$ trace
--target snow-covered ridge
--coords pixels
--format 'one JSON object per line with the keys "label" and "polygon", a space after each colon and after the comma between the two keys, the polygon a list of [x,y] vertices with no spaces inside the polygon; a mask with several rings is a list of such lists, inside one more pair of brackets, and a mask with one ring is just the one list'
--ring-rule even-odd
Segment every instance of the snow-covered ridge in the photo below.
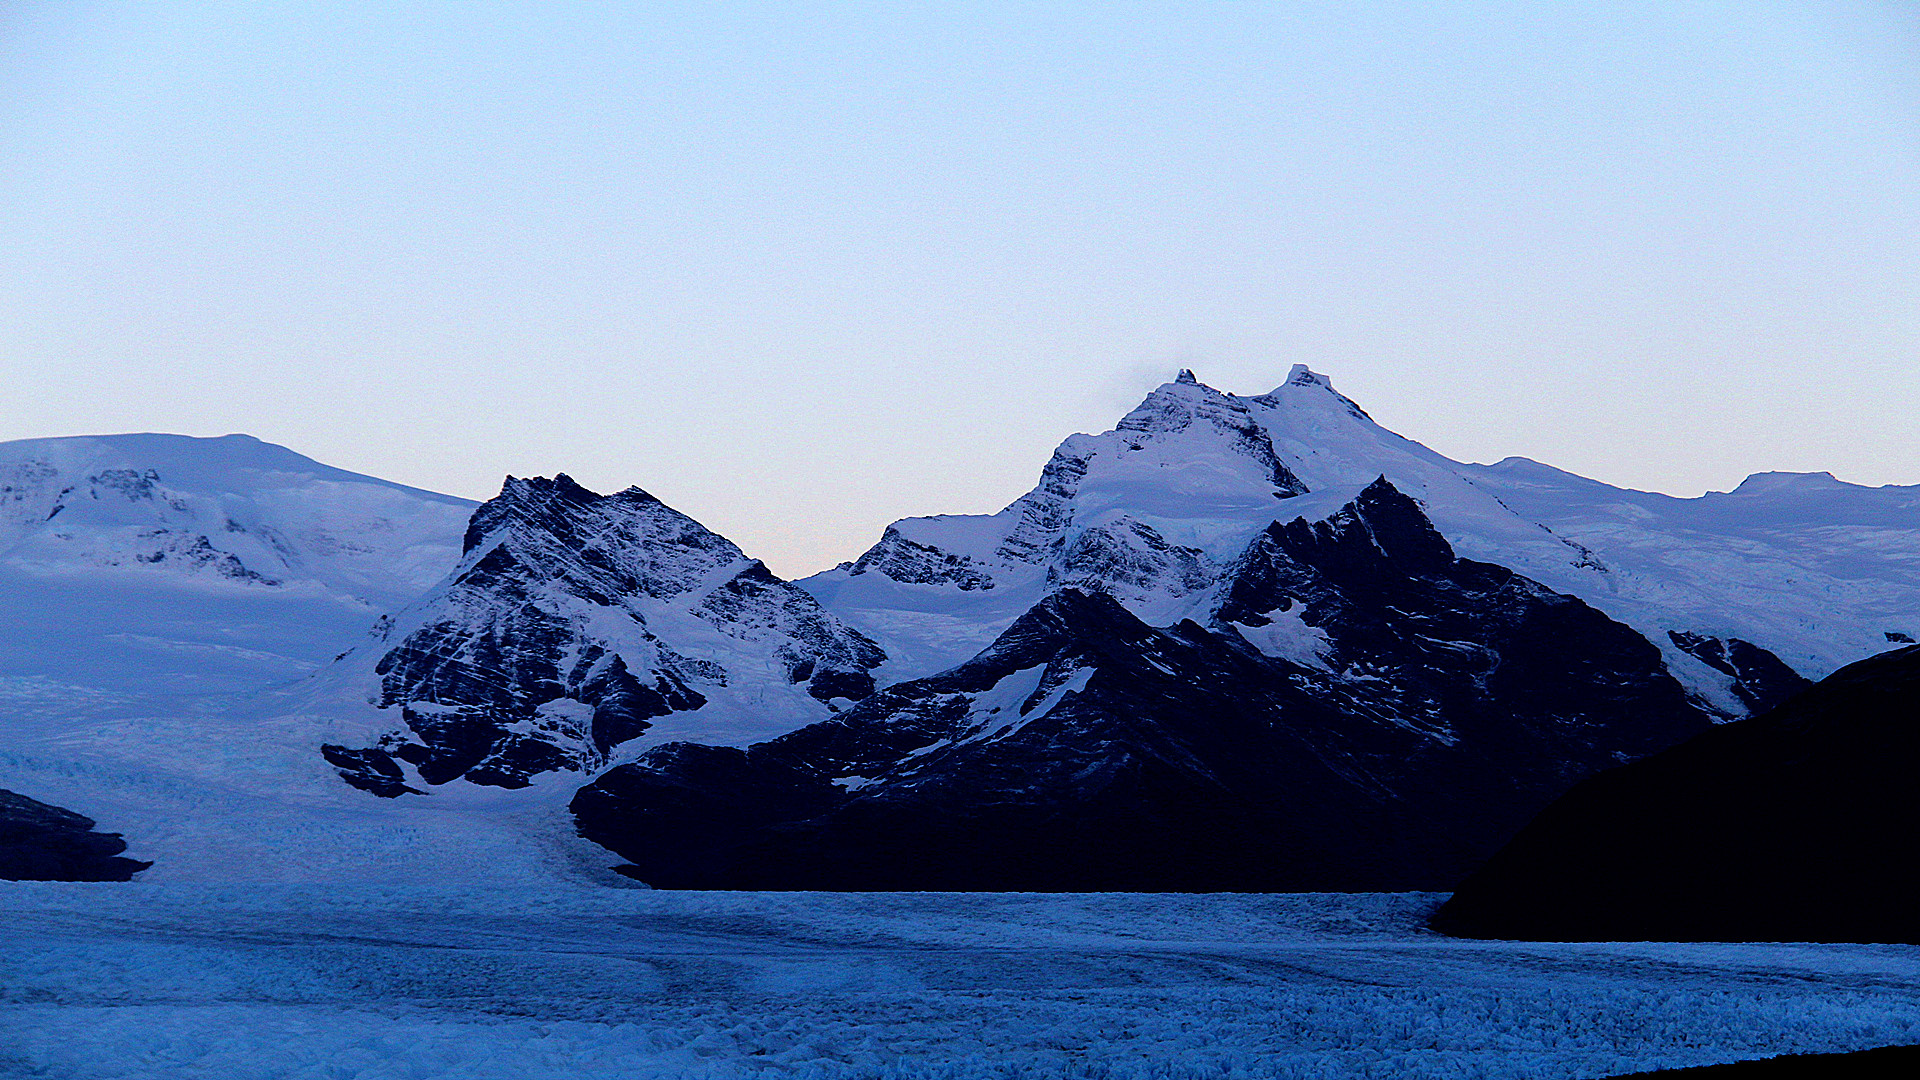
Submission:
{"label": "snow-covered ridge", "polygon": [[12,568],[40,573],[87,572],[107,566],[259,586],[313,586],[384,609],[411,597],[445,571],[457,529],[450,530],[475,504],[326,466],[243,434],[207,440],[159,433],[29,440],[0,444],[0,560]]}
{"label": "snow-covered ridge", "polygon": [[[1747,641],[1778,655],[1805,676],[1818,677],[1920,631],[1911,612],[1920,611],[1920,487],[1862,488],[1822,474],[1756,474],[1734,491],[1687,499],[1623,490],[1516,458],[1491,466],[1458,463],[1380,426],[1322,375],[1297,365],[1278,388],[1251,398],[1216,391],[1183,370],[1104,435],[1071,435],[1056,451],[1033,490],[996,515],[914,518],[895,523],[867,555],[800,583],[848,621],[867,628],[894,659],[884,672],[893,679],[921,676],[965,660],[1051,589],[1070,586],[1107,592],[1153,626],[1208,616],[1219,604],[1218,586],[1258,532],[1273,521],[1323,519],[1380,477],[1413,497],[1461,556],[1512,568],[1635,627],[1663,650],[1676,676],[1729,716],[1747,711],[1729,678],[1671,642],[1674,634]],[[1311,640],[1305,626],[1291,640]]]}
{"label": "snow-covered ridge", "polygon": [[249,690],[309,673],[351,643],[377,615],[409,603],[458,561],[461,530],[475,503],[325,466],[279,446],[238,435],[207,439],[153,433],[18,441],[0,444],[0,612],[11,632],[0,638],[0,677],[48,679],[110,697]]}

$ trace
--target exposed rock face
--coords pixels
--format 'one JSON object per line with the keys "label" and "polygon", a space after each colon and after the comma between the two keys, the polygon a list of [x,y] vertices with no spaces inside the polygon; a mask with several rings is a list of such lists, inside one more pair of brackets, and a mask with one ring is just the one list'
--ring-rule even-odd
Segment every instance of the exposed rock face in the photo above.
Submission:
{"label": "exposed rock face", "polygon": [[906,539],[897,528],[888,527],[879,542],[846,568],[853,575],[878,573],[900,582],[912,584],[950,584],[964,592],[994,588],[994,582],[990,574],[971,559]]}
{"label": "exposed rock face", "polygon": [[[1549,798],[1578,775],[1664,747],[1700,728],[1706,715],[1690,703],[1646,638],[1585,604],[1495,564],[1459,559],[1413,501],[1381,478],[1326,521],[1275,523],[1252,544],[1229,586],[1215,622],[1284,657],[1271,643],[1298,637],[1271,633],[1283,617],[1314,632],[1327,644],[1308,664],[1326,672],[1329,691],[1343,683],[1357,683],[1382,720],[1431,731],[1442,740],[1475,745],[1547,769],[1537,793]],[[1566,771],[1555,775],[1550,761],[1565,754]]]}
{"label": "exposed rock face", "polygon": [[80,881],[127,881],[153,864],[120,856],[128,846],[120,835],[94,832],[95,822],[79,814],[5,790],[0,790],[0,878],[11,880]]}
{"label": "exposed rock face", "polygon": [[424,600],[381,631],[376,706],[397,711],[402,724],[370,748],[327,747],[324,752],[350,784],[389,797],[412,791],[405,765],[427,786],[460,779],[517,788],[538,772],[596,768],[613,748],[639,735],[660,717],[702,709],[733,692],[728,708],[759,711],[741,719],[748,732],[788,729],[832,713],[831,701],[862,698],[874,688],[869,670],[885,658],[877,646],[820,609],[811,596],[778,579],[732,544],[637,488],[601,497],[562,477],[508,480],[501,495],[474,512],[459,568]]}
{"label": "exposed rock face", "polygon": [[1920,942],[1920,788],[1913,783],[1920,753],[1920,647],[1908,647],[1848,666],[1765,715],[1716,728],[1661,754],[1590,778],[1552,805],[1464,883],[1434,919],[1435,928],[1459,936],[1561,940],[1774,940]]}
{"label": "exposed rock face", "polygon": [[1246,549],[1207,625],[1189,619],[1157,630],[1105,592],[1055,589],[975,658],[943,674],[886,688],[839,717],[742,750],[671,744],[607,773],[573,800],[582,834],[633,861],[632,875],[657,886],[696,888],[1298,890],[1439,888],[1455,882],[1554,795],[1595,770],[1662,748],[1709,723],[1644,638],[1586,605],[1497,566],[1457,558],[1412,500],[1380,480],[1328,521],[1275,523]]}

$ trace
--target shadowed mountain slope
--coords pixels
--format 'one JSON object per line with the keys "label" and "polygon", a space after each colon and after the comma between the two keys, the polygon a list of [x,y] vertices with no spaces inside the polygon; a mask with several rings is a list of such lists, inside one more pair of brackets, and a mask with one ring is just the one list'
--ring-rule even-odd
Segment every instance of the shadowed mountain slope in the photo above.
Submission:
{"label": "shadowed mountain slope", "polygon": [[1434,918],[1435,928],[1459,936],[1559,940],[1873,941],[1920,943],[1920,788],[1912,779],[1920,769],[1920,650],[1917,645],[1850,665],[1763,716],[1715,728],[1671,750],[1589,779],[1554,803],[1464,883]]}

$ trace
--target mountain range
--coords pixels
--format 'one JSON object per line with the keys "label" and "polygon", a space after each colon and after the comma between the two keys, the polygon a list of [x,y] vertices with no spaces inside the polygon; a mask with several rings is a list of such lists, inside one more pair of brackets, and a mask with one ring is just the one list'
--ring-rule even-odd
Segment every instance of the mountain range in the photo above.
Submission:
{"label": "mountain range", "polygon": [[1858,488],[1823,474],[1757,474],[1731,492],[1686,499],[1618,489],[1524,460],[1460,464],[1379,426],[1319,374],[1297,367],[1274,391],[1249,398],[1216,391],[1183,371],[1105,433],[1067,438],[1031,490],[997,514],[900,520],[856,560],[792,583],[638,488],[598,495],[563,477],[508,480],[495,500],[475,504],[339,471],[246,437],[109,436],[0,444],[0,613],[16,630],[0,648],[0,786],[81,814],[127,836],[150,876],[231,880],[605,873],[610,848],[629,877],[664,886],[787,888],[1450,888],[1555,797],[1585,778],[1777,704],[1819,678],[1920,632],[1920,488]]}

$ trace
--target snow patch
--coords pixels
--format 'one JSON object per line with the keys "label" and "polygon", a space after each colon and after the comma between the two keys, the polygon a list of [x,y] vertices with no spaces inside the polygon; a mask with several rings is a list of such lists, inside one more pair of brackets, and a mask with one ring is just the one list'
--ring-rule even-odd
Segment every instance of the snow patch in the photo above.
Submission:
{"label": "snow patch", "polygon": [[1264,655],[1307,667],[1331,671],[1327,658],[1333,646],[1324,630],[1306,623],[1304,605],[1296,603],[1285,609],[1261,613],[1269,622],[1259,626],[1237,623],[1229,623],[1241,637]]}

